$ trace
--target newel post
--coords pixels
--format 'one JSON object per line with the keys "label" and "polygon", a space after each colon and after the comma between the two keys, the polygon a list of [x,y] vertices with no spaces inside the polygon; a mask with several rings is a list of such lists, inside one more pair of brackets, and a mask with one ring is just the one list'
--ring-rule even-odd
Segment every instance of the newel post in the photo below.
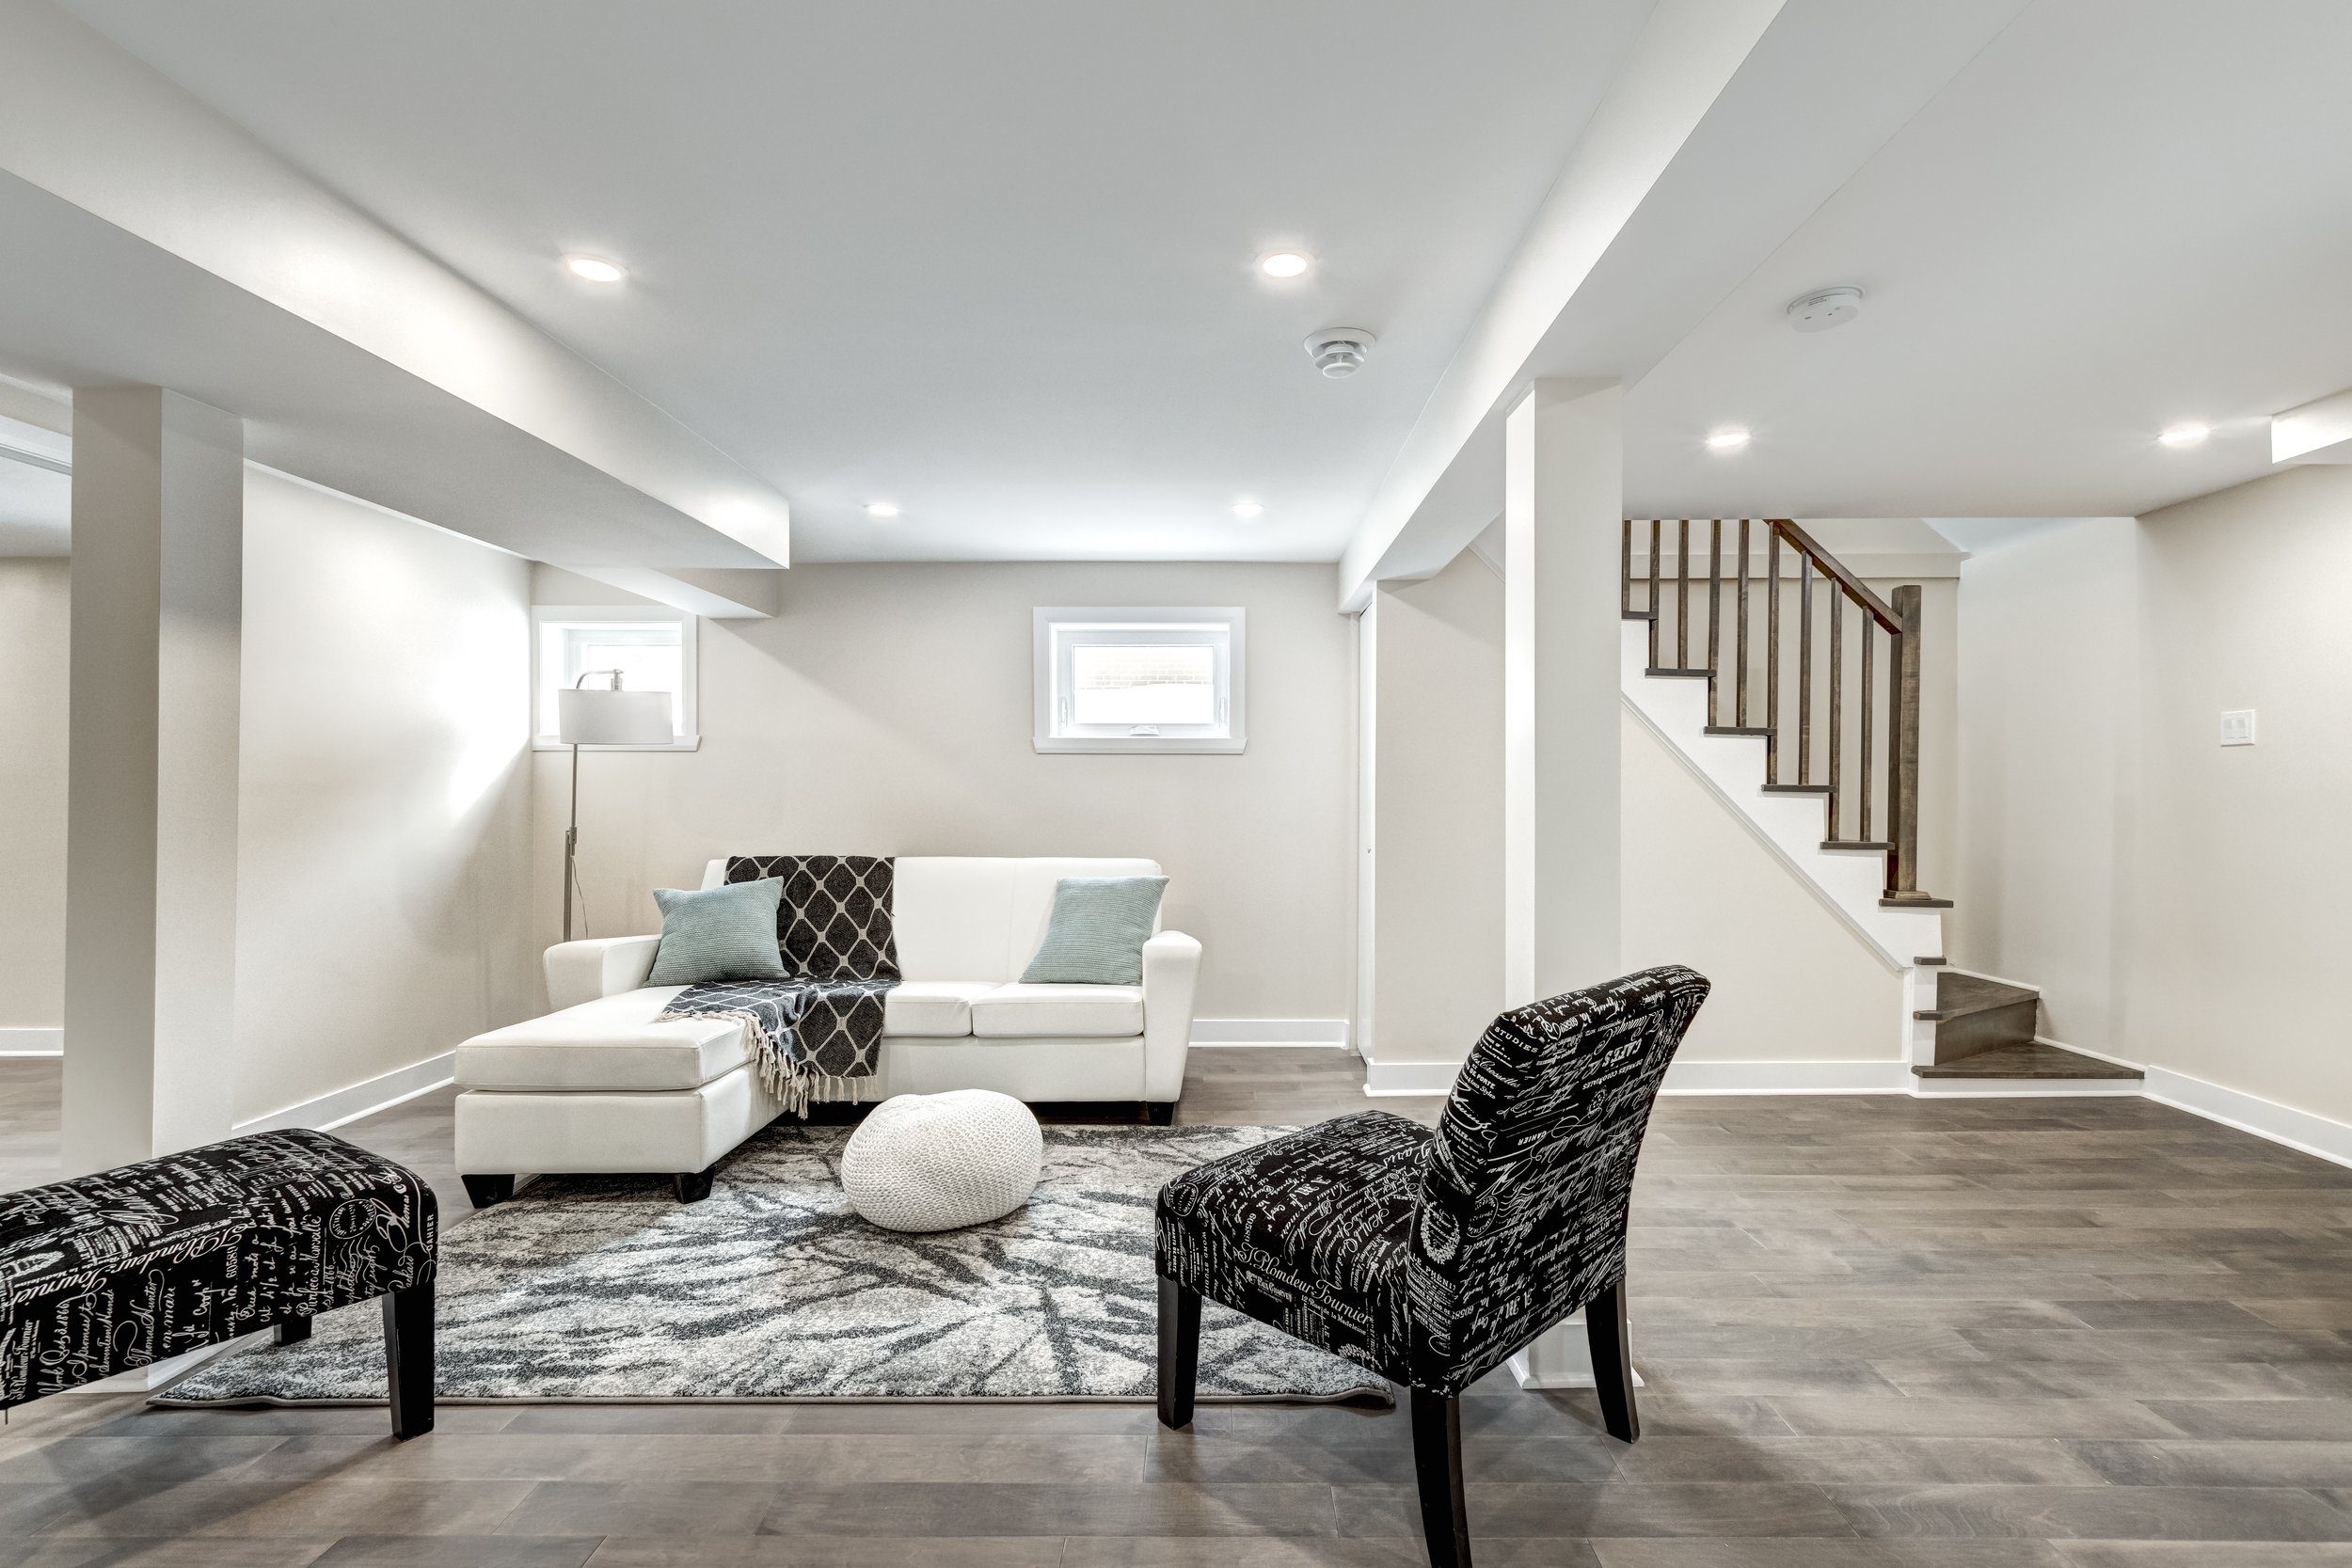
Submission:
{"label": "newel post", "polygon": [[1920,727],[1922,588],[1913,583],[1895,587],[1890,601],[1901,627],[1893,637],[1894,681],[1889,788],[1890,841],[1892,847],[1888,855],[1886,898],[1895,902],[1931,902],[1917,888],[1918,803]]}

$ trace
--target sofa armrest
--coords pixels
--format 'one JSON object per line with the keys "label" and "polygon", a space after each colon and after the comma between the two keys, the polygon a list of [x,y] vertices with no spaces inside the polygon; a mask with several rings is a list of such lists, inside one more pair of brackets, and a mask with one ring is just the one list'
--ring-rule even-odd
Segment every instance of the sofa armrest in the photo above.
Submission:
{"label": "sofa armrest", "polygon": [[1142,980],[1144,995],[1145,1099],[1170,1104],[1181,1098],[1202,949],[1198,940],[1181,932],[1161,931],[1142,946]]}
{"label": "sofa armrest", "polygon": [[592,1000],[642,988],[646,984],[660,939],[659,935],[577,940],[557,944],[545,951],[545,970],[550,1007],[558,1010]]}

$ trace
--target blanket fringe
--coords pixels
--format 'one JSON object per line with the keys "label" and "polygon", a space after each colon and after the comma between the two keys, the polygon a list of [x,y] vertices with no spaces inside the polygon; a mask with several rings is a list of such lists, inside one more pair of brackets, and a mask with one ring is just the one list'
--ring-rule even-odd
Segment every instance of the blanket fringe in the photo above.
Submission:
{"label": "blanket fringe", "polygon": [[843,1077],[816,1072],[779,1051],[757,1015],[748,1010],[730,1009],[692,1014],[663,1013],[660,1018],[723,1017],[742,1023],[762,1086],[793,1116],[805,1116],[810,1102],[862,1102],[873,1093],[874,1081],[871,1076]]}

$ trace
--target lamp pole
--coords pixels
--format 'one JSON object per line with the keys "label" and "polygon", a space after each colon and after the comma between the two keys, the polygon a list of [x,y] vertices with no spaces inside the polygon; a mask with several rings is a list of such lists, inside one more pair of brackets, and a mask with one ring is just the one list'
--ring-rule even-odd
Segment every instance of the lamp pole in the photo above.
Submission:
{"label": "lamp pole", "polygon": [[[580,742],[575,740],[571,745],[570,813],[564,838],[564,862],[563,897],[563,941],[573,941],[573,915],[576,866]],[[621,690],[622,673],[618,669],[583,672],[575,682],[574,689],[580,689],[592,675],[609,675],[611,679],[609,689]]]}

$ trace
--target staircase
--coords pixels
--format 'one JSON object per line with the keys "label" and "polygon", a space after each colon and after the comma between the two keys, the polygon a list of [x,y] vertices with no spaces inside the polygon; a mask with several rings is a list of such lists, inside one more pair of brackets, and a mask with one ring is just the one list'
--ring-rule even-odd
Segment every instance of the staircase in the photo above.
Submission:
{"label": "staircase", "polygon": [[[1694,570],[1693,519],[1625,521],[1621,559],[1622,690],[1627,707],[1904,982],[1900,1049],[1918,1093],[2136,1092],[2139,1072],[2036,1039],[2037,991],[1952,969],[1944,961],[1941,911],[1952,906],[1917,886],[1922,590],[1914,583],[1881,596],[1789,519],[1702,519],[1705,573]],[[1645,569],[1636,574],[1637,532],[1646,531]]]}
{"label": "staircase", "polygon": [[1914,1011],[1914,1020],[1931,1024],[1929,1061],[1913,1063],[1912,1070],[1927,1089],[1964,1087],[1989,1081],[2015,1080],[2045,1085],[2074,1082],[2135,1091],[2143,1077],[2138,1069],[2109,1062],[2036,1038],[2040,993],[2026,987],[1946,968],[1936,974],[1932,1007]]}

